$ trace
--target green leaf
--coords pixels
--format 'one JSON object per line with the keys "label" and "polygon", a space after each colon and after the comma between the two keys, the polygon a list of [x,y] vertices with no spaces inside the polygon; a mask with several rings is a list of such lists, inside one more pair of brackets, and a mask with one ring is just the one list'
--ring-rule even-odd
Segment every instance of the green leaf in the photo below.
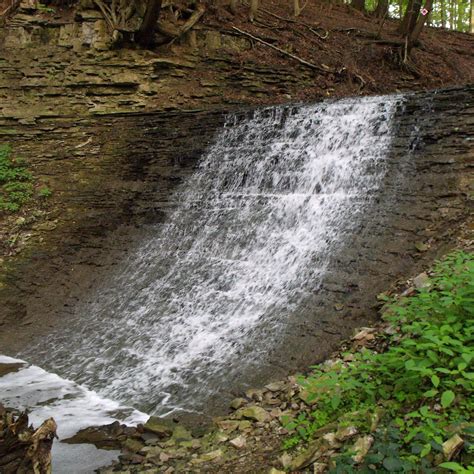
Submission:
{"label": "green leaf", "polygon": [[331,405],[334,410],[336,410],[340,404],[341,402],[341,397],[339,396],[333,396],[331,399]]}
{"label": "green leaf", "polygon": [[448,390],[444,392],[443,393],[441,397],[441,404],[443,408],[446,408],[451,405],[455,398],[455,395],[453,391],[449,390]]}
{"label": "green leaf", "polygon": [[443,467],[441,468],[449,469],[455,472],[462,472],[463,469],[461,465],[455,462],[445,462],[441,464],[437,467]]}
{"label": "green leaf", "polygon": [[383,466],[390,472],[397,471],[401,470],[403,467],[403,463],[399,459],[392,457],[386,457],[383,462]]}
{"label": "green leaf", "polygon": [[427,445],[424,445],[423,449],[420,454],[421,459],[423,457],[424,457],[431,452],[431,445],[429,444],[425,444]]}
{"label": "green leaf", "polygon": [[427,398],[431,398],[435,396],[438,392],[438,390],[434,389],[430,389],[432,390],[427,391],[422,395]]}
{"label": "green leaf", "polygon": [[431,381],[434,386],[434,387],[438,387],[440,382],[440,378],[436,375],[434,375],[431,377]]}

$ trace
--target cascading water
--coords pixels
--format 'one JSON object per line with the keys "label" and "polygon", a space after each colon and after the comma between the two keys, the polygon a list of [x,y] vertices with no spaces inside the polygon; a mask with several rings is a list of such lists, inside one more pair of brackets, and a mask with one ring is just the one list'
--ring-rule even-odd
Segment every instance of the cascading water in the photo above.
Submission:
{"label": "cascading water", "polygon": [[209,396],[228,384],[238,371],[265,364],[266,354],[275,337],[309,294],[317,289],[329,264],[330,256],[368,211],[384,175],[384,159],[390,146],[392,116],[400,99],[394,96],[344,100],[310,106],[269,108],[254,112],[251,117],[231,116],[193,175],[176,193],[177,206],[165,223],[144,230],[143,241],[106,285],[99,289],[91,301],[77,307],[77,319],[49,337],[48,343],[21,356],[106,396],[151,412],[163,414],[176,409],[193,410],[202,407]]}

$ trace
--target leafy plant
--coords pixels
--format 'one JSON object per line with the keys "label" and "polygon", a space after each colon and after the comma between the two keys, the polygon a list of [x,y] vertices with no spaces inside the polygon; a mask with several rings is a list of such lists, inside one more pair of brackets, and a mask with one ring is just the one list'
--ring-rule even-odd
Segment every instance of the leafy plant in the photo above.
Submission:
{"label": "leafy plant", "polygon": [[38,190],[38,195],[43,198],[49,198],[52,194],[52,193],[51,189],[46,186],[43,187]]}
{"label": "leafy plant", "polygon": [[0,145],[0,212],[14,212],[19,210],[21,206],[29,200],[33,194],[32,175],[22,164],[22,160],[11,158],[11,148],[7,145]]}
{"label": "leafy plant", "polygon": [[[285,427],[293,433],[284,446],[288,448],[308,439],[321,425],[320,421],[353,424],[363,433],[373,432],[375,442],[367,458],[378,472],[406,472],[415,466],[423,466],[423,472],[431,472],[429,466],[442,462],[442,444],[456,432],[469,439],[473,436],[472,429],[474,374],[472,367],[474,355],[474,260],[472,253],[455,252],[436,265],[429,287],[421,289],[413,297],[400,299],[388,304],[384,317],[398,331],[389,338],[388,349],[380,353],[365,349],[353,355],[350,362],[337,364],[330,367],[314,367],[314,373],[299,381],[307,395],[305,399],[317,408],[286,422]],[[374,430],[372,420],[376,413],[383,413],[383,426],[390,428]],[[351,457],[343,453],[337,464],[349,469]],[[465,442],[464,453],[470,452],[470,442]],[[443,467],[453,469],[454,463],[446,463]]]}

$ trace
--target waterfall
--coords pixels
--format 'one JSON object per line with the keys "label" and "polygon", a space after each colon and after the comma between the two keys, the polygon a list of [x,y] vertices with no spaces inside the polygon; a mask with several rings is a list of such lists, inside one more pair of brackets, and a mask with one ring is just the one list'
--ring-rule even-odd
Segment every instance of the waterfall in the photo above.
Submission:
{"label": "waterfall", "polygon": [[327,102],[311,106],[266,108],[247,114],[230,115],[225,125],[201,160],[195,172],[177,191],[173,198],[177,205],[165,222],[145,229],[142,239],[109,280],[99,287],[89,301],[76,306],[76,319],[48,337],[48,342],[21,356],[105,396],[161,415],[176,409],[194,410],[204,406],[207,398],[227,386],[238,371],[264,364],[269,349],[308,295],[317,291],[330,263],[331,256],[370,210],[385,173],[385,160],[392,138],[392,119],[399,97],[373,97]]}

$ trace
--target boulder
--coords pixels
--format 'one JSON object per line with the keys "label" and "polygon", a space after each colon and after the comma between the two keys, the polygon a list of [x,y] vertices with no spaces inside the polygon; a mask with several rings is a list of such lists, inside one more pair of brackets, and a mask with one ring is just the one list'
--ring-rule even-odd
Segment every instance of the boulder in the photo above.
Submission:
{"label": "boulder", "polygon": [[245,418],[253,420],[260,422],[265,422],[270,420],[271,418],[270,414],[264,409],[258,406],[254,405],[243,408],[240,408],[236,413],[236,417],[240,419]]}

